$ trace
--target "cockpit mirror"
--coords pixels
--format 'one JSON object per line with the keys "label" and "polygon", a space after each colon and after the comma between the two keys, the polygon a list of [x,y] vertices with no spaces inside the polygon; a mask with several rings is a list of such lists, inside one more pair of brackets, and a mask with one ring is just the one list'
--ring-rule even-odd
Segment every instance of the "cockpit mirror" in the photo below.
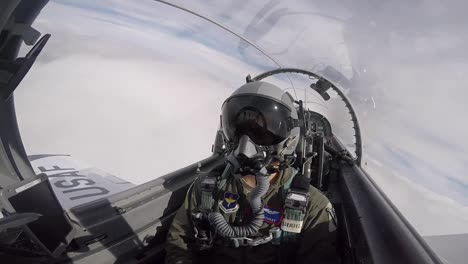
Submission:
{"label": "cockpit mirror", "polygon": [[331,88],[334,85],[325,79],[321,78],[315,83],[312,83],[310,86],[311,88],[320,94],[325,101],[327,101],[330,99],[330,95],[327,92],[327,90]]}

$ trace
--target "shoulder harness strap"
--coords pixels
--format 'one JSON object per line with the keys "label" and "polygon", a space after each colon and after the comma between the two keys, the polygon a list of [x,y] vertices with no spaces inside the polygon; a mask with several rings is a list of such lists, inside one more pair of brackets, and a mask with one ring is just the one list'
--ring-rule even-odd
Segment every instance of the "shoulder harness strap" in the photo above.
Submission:
{"label": "shoulder harness strap", "polygon": [[282,187],[282,197],[286,197],[287,193],[291,187],[291,185],[293,181],[296,176],[298,171],[294,168],[292,168],[291,167],[293,176],[288,179]]}
{"label": "shoulder harness strap", "polygon": [[213,207],[215,202],[215,197],[217,190],[225,185],[226,181],[229,171],[229,164],[223,164],[216,167],[205,175],[202,175],[200,181],[201,202],[200,206],[200,210],[204,213],[208,213],[213,211]]}
{"label": "shoulder harness strap", "polygon": [[218,181],[223,170],[225,166],[218,166],[209,172],[205,174],[200,175],[199,184],[200,200],[200,204],[198,209],[198,213],[194,213],[192,216],[194,220],[197,224],[193,225],[195,239],[197,245],[200,250],[211,248],[213,243],[213,235],[207,223],[207,215],[214,210],[215,198],[218,188]]}
{"label": "shoulder harness strap", "polygon": [[201,201],[200,210],[203,212],[210,212],[213,210],[214,200],[214,193],[217,186],[217,181],[216,177],[208,175],[201,179],[200,187],[201,197]]}
{"label": "shoulder harness strap", "polygon": [[309,195],[310,179],[299,174],[297,174],[293,179],[291,183],[291,187],[287,190],[284,205],[284,216],[281,227],[282,233],[282,242],[295,242],[299,234],[301,233],[305,216],[307,212],[307,206],[309,202]]}

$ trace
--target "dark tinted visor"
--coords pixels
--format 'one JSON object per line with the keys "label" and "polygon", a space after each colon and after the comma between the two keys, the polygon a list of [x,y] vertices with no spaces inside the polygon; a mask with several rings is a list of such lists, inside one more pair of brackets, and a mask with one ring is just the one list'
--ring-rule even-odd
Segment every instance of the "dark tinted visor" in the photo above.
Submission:
{"label": "dark tinted visor", "polygon": [[245,95],[229,98],[223,105],[222,110],[222,125],[224,133],[230,141],[236,142],[242,135],[248,135],[252,141],[259,145],[269,146],[277,144],[288,137],[290,132],[289,123],[291,116],[291,111],[282,104],[271,99],[257,96]]}

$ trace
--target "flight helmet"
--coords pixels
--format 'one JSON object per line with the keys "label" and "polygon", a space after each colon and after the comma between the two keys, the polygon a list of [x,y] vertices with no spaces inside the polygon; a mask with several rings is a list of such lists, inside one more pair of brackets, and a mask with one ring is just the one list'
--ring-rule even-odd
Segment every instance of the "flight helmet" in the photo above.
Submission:
{"label": "flight helmet", "polygon": [[222,109],[221,123],[223,134],[227,141],[228,150],[238,157],[251,158],[260,154],[267,160],[276,159],[283,163],[286,161],[286,157],[293,156],[299,140],[300,133],[300,129],[298,125],[298,114],[294,104],[294,100],[291,95],[275,85],[265,82],[257,81],[244,84],[239,88],[229,97],[223,102]]}

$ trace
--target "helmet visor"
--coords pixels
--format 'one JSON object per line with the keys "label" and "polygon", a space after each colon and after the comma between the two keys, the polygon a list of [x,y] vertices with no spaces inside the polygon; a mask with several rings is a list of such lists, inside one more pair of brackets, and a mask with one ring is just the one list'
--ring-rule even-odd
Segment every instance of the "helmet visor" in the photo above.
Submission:
{"label": "helmet visor", "polygon": [[237,142],[242,135],[248,135],[255,144],[267,146],[274,145],[286,139],[289,135],[290,130],[289,123],[291,116],[291,112],[287,107],[280,103],[267,98],[256,96],[243,95],[234,97],[229,99],[223,104],[222,111],[222,127],[225,135],[229,141]]}

